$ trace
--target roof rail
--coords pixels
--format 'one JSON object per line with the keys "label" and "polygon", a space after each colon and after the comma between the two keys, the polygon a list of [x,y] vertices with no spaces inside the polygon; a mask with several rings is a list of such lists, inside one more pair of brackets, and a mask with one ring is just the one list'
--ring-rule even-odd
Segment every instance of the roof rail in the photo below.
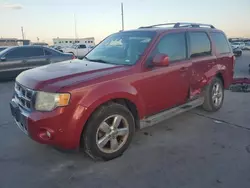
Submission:
{"label": "roof rail", "polygon": [[208,24],[192,23],[180,22],[176,22],[178,23],[167,23],[159,24],[148,26],[143,26],[138,29],[151,28],[163,26],[172,26],[172,28],[176,28],[189,27],[197,27],[195,28],[199,27],[198,28],[202,27],[206,27],[214,29],[216,28],[212,25]]}

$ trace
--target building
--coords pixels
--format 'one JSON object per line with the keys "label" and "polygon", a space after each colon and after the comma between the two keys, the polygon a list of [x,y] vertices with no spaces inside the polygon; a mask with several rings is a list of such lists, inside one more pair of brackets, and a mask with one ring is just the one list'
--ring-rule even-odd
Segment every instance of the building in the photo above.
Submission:
{"label": "building", "polygon": [[90,46],[95,46],[95,41],[94,37],[84,38],[77,38],[79,39],[71,38],[62,38],[56,37],[58,38],[54,38],[53,41],[53,45],[58,46],[64,47],[73,45],[73,44],[77,43],[86,44]]}
{"label": "building", "polygon": [[24,45],[28,45],[30,44],[30,40],[22,40],[15,38],[0,38],[0,46],[17,46]]}

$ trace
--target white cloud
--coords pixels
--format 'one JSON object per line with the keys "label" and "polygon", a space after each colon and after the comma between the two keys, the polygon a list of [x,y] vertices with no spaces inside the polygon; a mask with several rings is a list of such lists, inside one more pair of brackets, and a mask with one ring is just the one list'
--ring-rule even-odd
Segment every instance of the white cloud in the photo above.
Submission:
{"label": "white cloud", "polygon": [[0,5],[0,7],[8,9],[19,10],[23,8],[23,6],[19,4],[2,4],[4,5]]}

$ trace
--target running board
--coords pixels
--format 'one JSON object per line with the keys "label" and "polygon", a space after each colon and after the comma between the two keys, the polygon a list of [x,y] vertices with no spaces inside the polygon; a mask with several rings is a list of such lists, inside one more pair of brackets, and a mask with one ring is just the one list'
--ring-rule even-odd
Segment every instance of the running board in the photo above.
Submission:
{"label": "running board", "polygon": [[204,97],[199,97],[199,98],[186,103],[177,107],[173,108],[170,109],[159,113],[148,117],[140,121],[140,129],[147,127],[152,126],[170,118],[181,113],[185,112],[202,105],[204,102]]}

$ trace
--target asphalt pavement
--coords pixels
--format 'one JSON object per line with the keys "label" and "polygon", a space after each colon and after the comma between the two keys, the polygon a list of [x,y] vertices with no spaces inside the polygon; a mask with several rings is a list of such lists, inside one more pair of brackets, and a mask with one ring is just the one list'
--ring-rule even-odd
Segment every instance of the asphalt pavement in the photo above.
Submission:
{"label": "asphalt pavement", "polygon": [[[215,113],[207,113],[198,108],[170,119],[158,125],[137,132],[130,147],[121,157],[111,161],[105,162],[96,162],[91,160],[82,153],[72,152],[62,152],[45,145],[41,145],[33,141],[21,132],[14,122],[11,116],[8,103],[11,98],[14,82],[7,82],[5,83],[0,83],[0,188],[67,188],[72,187],[77,188],[81,188],[85,187],[90,188],[94,187],[101,188],[218,188],[250,188],[250,182],[250,97],[250,93],[235,93],[230,91],[226,91],[224,104],[221,110]],[[243,67],[250,62],[250,52],[244,52],[243,56],[237,59],[235,72],[243,75],[248,74]]]}
{"label": "asphalt pavement", "polygon": [[249,63],[250,65],[250,51],[243,51],[243,55],[239,57],[236,58],[235,71],[234,77],[237,78],[250,78]]}

